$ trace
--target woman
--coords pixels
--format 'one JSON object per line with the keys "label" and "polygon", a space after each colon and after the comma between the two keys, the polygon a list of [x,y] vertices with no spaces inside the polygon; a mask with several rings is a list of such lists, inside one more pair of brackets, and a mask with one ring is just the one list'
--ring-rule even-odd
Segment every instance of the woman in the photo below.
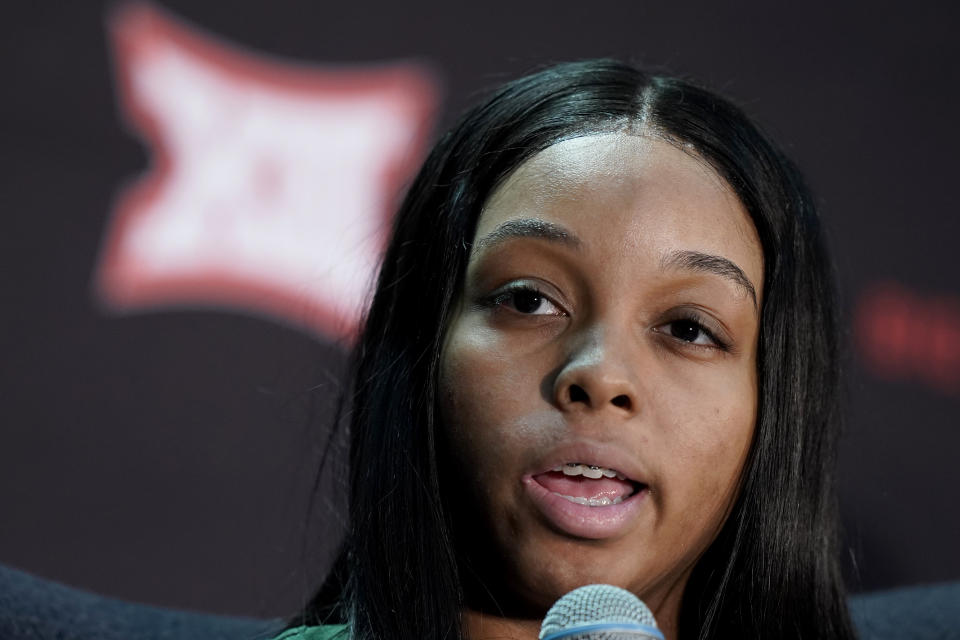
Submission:
{"label": "woman", "polygon": [[[648,603],[667,638],[852,638],[836,554],[836,522],[832,475],[836,438],[836,325],[831,279],[813,204],[796,170],[737,109],[715,95],[675,79],[650,76],[618,62],[602,60],[559,65],[509,83],[465,116],[434,148],[401,207],[356,355],[351,440],[350,531],[336,569],[297,624],[348,623],[353,638],[533,638],[550,603],[577,585],[602,582],[626,587]],[[321,639],[335,628],[288,631]]]}

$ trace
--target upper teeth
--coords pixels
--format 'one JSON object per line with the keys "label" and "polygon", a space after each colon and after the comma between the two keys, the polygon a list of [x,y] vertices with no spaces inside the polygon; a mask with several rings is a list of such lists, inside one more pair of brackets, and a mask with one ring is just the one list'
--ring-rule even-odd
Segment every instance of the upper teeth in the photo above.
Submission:
{"label": "upper teeth", "polygon": [[553,468],[552,471],[557,472],[561,472],[565,475],[570,476],[576,476],[581,475],[593,479],[598,479],[602,477],[610,478],[615,477],[621,480],[627,479],[623,474],[613,469],[592,465],[571,462],[564,465]]}

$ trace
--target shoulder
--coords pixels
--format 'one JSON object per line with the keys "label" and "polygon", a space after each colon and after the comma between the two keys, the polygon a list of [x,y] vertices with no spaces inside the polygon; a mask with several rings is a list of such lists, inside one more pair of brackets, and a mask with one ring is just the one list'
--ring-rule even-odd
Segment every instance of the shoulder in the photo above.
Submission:
{"label": "shoulder", "polygon": [[347,625],[325,625],[323,626],[304,626],[287,629],[272,640],[347,640]]}

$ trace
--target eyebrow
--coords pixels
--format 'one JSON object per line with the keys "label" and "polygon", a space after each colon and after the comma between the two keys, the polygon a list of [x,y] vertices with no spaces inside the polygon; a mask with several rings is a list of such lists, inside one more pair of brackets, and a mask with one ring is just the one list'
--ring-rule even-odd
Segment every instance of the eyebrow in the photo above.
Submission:
{"label": "eyebrow", "polygon": [[482,250],[514,238],[537,238],[559,243],[574,248],[579,248],[582,244],[580,240],[563,226],[536,218],[525,218],[507,221],[497,226],[493,231],[476,241],[474,246],[476,250]]}
{"label": "eyebrow", "polygon": [[[499,225],[492,231],[475,242],[474,246],[475,250],[483,250],[515,238],[537,238],[559,243],[578,249],[582,246],[581,240],[563,226],[536,218],[521,218],[507,221]],[[752,299],[755,309],[758,305],[756,289],[741,268],[731,261],[720,256],[689,250],[676,250],[665,255],[660,262],[660,270],[675,269],[689,270],[717,275],[731,281],[747,293]]]}
{"label": "eyebrow", "polygon": [[660,265],[661,269],[682,269],[718,275],[731,281],[749,294],[753,301],[754,307],[758,306],[757,296],[755,288],[741,268],[731,261],[723,257],[695,251],[683,250],[678,250],[665,255],[661,260]]}

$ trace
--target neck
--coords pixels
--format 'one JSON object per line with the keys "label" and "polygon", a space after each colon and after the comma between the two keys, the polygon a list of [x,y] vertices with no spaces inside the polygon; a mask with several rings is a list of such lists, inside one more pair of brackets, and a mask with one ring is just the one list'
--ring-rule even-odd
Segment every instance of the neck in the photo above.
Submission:
{"label": "neck", "polygon": [[[537,640],[541,624],[540,620],[501,617],[466,608],[464,616],[464,622],[467,640]],[[676,606],[670,606],[670,612],[661,607],[655,613],[658,625],[666,640],[676,640],[676,626],[678,611]]]}
{"label": "neck", "polygon": [[541,621],[525,619],[500,617],[470,609],[466,609],[464,620],[466,631],[466,637],[470,640],[537,640]]}

